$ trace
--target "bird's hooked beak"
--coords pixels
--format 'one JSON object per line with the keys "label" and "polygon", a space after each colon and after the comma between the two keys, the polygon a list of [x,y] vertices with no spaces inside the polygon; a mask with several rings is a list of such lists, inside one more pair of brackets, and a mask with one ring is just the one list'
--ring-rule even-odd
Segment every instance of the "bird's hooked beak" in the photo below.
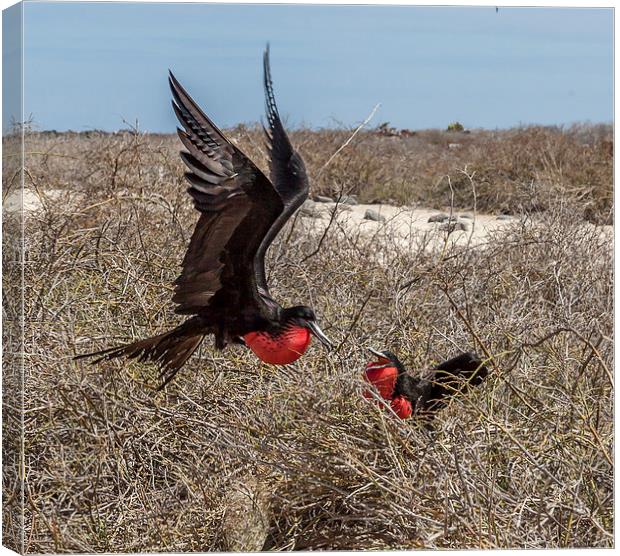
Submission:
{"label": "bird's hooked beak", "polygon": [[379,363],[382,367],[386,367],[394,365],[394,363],[391,358],[386,356],[386,354],[378,350],[369,347],[368,349],[371,353],[377,357],[378,357],[378,361]]}
{"label": "bird's hooked beak", "polygon": [[310,331],[323,345],[328,351],[332,349],[333,346],[331,342],[320,328],[316,322],[311,320],[307,321],[307,326]]}
{"label": "bird's hooked beak", "polygon": [[383,359],[386,359],[385,355],[381,352],[372,348],[369,347],[368,350],[374,355]]}

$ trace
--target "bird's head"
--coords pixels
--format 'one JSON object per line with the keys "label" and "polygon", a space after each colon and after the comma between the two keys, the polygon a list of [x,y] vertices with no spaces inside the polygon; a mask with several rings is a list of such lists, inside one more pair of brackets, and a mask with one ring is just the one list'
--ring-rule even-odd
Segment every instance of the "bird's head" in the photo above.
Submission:
{"label": "bird's head", "polygon": [[301,327],[307,329],[314,336],[318,339],[327,350],[331,350],[333,346],[331,342],[318,325],[315,314],[312,308],[305,306],[294,306],[284,309],[282,312],[282,321],[284,327],[292,325]]}
{"label": "bird's head", "polygon": [[406,369],[402,363],[394,353],[388,350],[380,351],[372,348],[368,348],[370,352],[378,358],[376,364],[389,365],[394,366],[397,370],[399,375],[405,373]]}

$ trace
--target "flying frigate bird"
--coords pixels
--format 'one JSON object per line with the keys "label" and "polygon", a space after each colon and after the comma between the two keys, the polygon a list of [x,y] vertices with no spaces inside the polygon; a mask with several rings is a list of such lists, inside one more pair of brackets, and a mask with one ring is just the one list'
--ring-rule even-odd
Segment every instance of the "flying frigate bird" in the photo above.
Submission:
{"label": "flying frigate bird", "polygon": [[319,327],[313,308],[301,305],[284,308],[270,295],[265,272],[265,258],[267,250],[285,223],[308,196],[309,182],[303,159],[293,148],[281,121],[273,92],[268,45],[263,56],[264,83],[267,124],[264,128],[270,159],[270,179],[236,146],[226,136],[201,109],[170,72],[169,78],[174,112],[182,126],[177,131],[185,150],[179,154],[189,171],[185,175],[189,185],[188,191],[200,215],[185,255],[172,300],[177,304],[176,313],[190,317],[173,330],[142,340],[76,357],[98,357],[93,363],[120,357],[156,362],[161,370],[162,388],[176,375],[207,335],[214,334],[216,348],[223,349],[230,343],[246,344],[263,362],[283,365],[294,361],[306,352],[313,335],[329,350],[332,344]]}

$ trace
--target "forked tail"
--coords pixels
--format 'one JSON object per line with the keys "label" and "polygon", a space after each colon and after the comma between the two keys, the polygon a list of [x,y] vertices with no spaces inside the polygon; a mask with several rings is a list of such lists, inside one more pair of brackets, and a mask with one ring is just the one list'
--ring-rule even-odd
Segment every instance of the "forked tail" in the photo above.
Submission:
{"label": "forked tail", "polygon": [[204,330],[197,326],[196,320],[190,319],[172,330],[162,334],[132,343],[95,352],[76,356],[75,360],[92,357],[97,357],[91,364],[120,357],[125,357],[131,359],[137,358],[139,362],[152,361],[159,365],[161,371],[159,377],[164,382],[158,387],[159,391],[167,385],[198,347],[204,337]]}

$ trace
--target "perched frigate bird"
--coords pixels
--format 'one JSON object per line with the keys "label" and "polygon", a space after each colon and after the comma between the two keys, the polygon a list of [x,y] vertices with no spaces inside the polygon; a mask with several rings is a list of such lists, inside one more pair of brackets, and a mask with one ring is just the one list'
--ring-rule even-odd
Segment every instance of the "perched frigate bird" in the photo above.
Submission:
{"label": "perched frigate bird", "polygon": [[[380,352],[373,349],[369,349],[378,359],[369,363],[365,368],[364,379],[374,386],[381,398],[389,402],[392,409],[402,420],[408,418],[414,413],[424,416],[430,416],[445,405],[447,398],[465,390],[470,386],[479,385],[488,374],[488,370],[474,353],[466,352],[444,362],[416,377],[410,375],[396,355],[389,351]],[[363,393],[366,398],[373,399],[373,393],[367,390]]]}
{"label": "perched frigate bird", "polygon": [[101,356],[93,363],[122,356],[157,362],[161,367],[162,388],[172,379],[208,334],[214,334],[216,348],[223,349],[229,342],[245,344],[265,363],[288,364],[299,358],[306,350],[313,334],[326,348],[331,349],[331,343],[317,324],[314,311],[306,306],[281,307],[270,295],[265,274],[265,254],[275,237],[289,218],[308,196],[309,183],[302,157],[292,147],[279,115],[273,91],[268,46],[263,56],[267,124],[264,128],[270,157],[270,180],[224,134],[199,107],[170,72],[169,81],[173,97],[172,106],[183,128],[176,130],[186,150],[179,154],[189,170],[185,176],[190,185],[188,190],[200,215],[185,256],[172,300],[177,304],[176,313],[192,316],[175,329],[147,339],[77,357]]}

